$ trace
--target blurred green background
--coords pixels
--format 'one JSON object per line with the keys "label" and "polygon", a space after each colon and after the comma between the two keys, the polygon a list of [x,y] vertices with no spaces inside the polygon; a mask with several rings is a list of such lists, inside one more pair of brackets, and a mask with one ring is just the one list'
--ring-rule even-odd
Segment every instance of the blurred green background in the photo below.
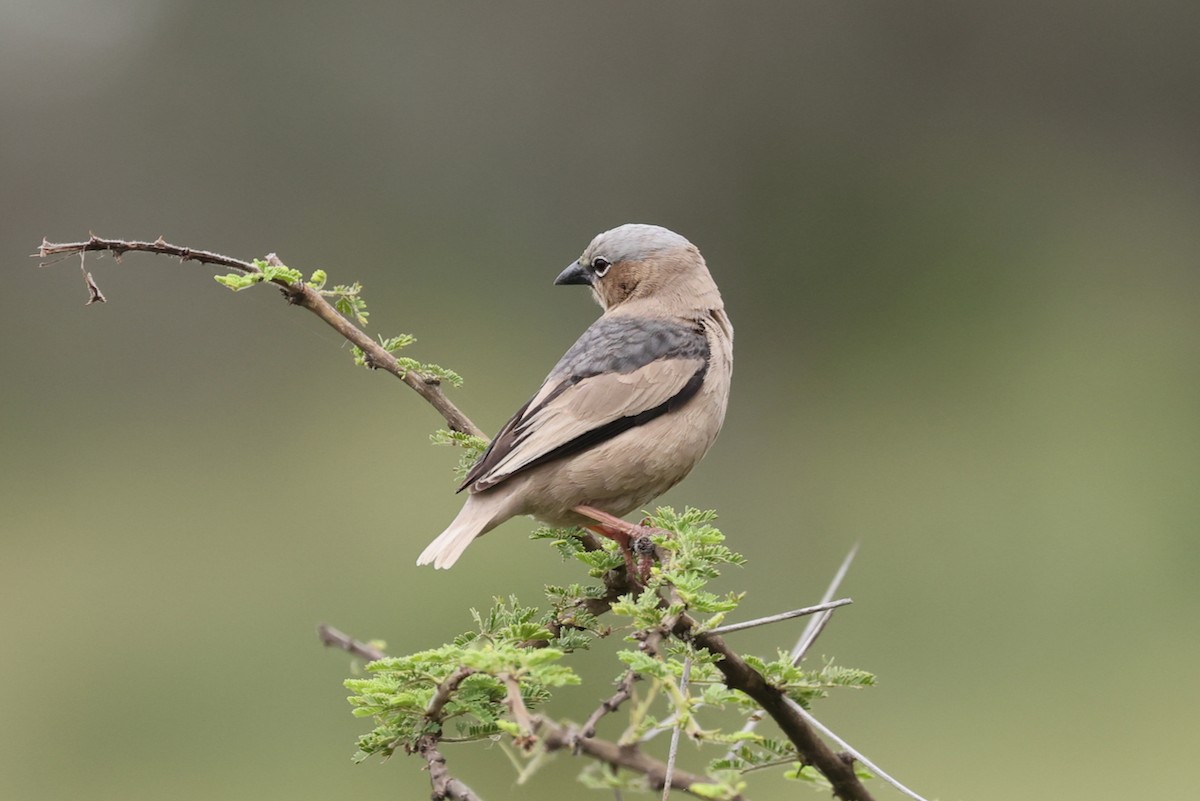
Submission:
{"label": "blurred green background", "polygon": [[[249,258],[275,250],[292,266],[365,282],[375,333],[418,335],[410,355],[454,367],[468,380],[452,397],[488,431],[499,426],[597,312],[586,292],[550,283],[596,232],[627,221],[663,223],[691,238],[707,256],[737,327],[735,389],[725,431],[709,458],[665,502],[713,507],[748,566],[721,580],[723,589],[750,589],[741,614],[764,614],[814,601],[853,542],[863,546],[845,589],[857,603],[837,615],[815,651],[879,673],[880,687],[824,701],[818,716],[919,792],[940,800],[1193,798],[1198,637],[1200,301],[1200,7],[1193,3],[468,3],[249,4],[148,1],[10,0],[0,3],[0,181],[4,275],[0,464],[0,798],[424,798],[429,786],[417,760],[350,765],[357,723],[344,702],[348,658],[319,648],[312,628],[321,620],[406,651],[432,646],[470,625],[466,608],[580,576],[514,521],[476,544],[450,574],[414,568],[414,557],[456,512],[451,453],[426,444],[439,418],[395,379],[355,369],[339,337],[268,290],[229,294],[201,266],[142,256],[88,261],[110,303],[89,308],[75,259],[42,269],[28,257],[41,238],[154,237]],[[489,799],[582,797],[567,757],[521,788],[498,748],[447,748],[454,769]],[[617,672],[604,652],[582,662],[591,684],[563,695],[563,712],[582,718]],[[736,635],[739,647],[768,654],[793,643],[799,623]],[[810,792],[761,775],[750,789],[754,799],[804,798]]]}

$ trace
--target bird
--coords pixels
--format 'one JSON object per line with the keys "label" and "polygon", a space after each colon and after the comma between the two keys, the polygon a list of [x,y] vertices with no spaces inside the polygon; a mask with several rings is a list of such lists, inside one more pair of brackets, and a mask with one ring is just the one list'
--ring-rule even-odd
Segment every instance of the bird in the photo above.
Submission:
{"label": "bird", "polygon": [[472,541],[514,516],[529,515],[553,527],[585,526],[620,541],[625,549],[638,528],[620,517],[652,501],[686,477],[713,445],[725,418],[731,382],[733,329],[718,289],[698,248],[680,234],[656,225],[626,224],[598,234],[575,261],[558,275],[554,285],[587,285],[603,312],[562,356],[533,396],[503,426],[471,468],[457,491],[467,491],[467,499],[452,523],[423,550],[416,563],[451,568]]}

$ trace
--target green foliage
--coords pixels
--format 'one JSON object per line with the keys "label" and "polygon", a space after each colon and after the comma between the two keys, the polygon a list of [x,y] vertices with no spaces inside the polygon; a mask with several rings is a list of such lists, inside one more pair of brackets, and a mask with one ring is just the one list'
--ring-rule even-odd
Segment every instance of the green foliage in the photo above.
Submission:
{"label": "green foliage", "polygon": [[[335,285],[331,290],[321,289],[320,294],[330,300],[339,313],[352,320],[358,325],[364,327],[368,324],[369,314],[365,300],[361,297],[362,285],[359,281],[348,285]],[[323,287],[326,276],[322,273],[320,277]]]}
{"label": "green foliage", "polygon": [[293,284],[302,280],[302,273],[282,265],[270,264],[266,259],[257,259],[252,262],[258,271],[247,273],[236,273],[214,276],[216,281],[234,291],[238,291],[263,282],[272,282],[286,284]]}
{"label": "green foliage", "polygon": [[486,439],[471,434],[444,429],[440,429],[433,432],[430,436],[431,442],[436,445],[459,447],[463,450],[458,463],[455,468],[455,474],[459,481],[464,479],[471,466],[475,463],[486,448],[488,443]]}
{"label": "green foliage", "polygon": [[433,363],[424,363],[410,358],[398,357],[397,362],[399,367],[403,370],[417,373],[421,375],[427,380],[433,379],[439,382],[445,382],[456,388],[462,386],[464,380],[459,374],[452,370]]}
{"label": "green foliage", "polygon": [[241,274],[243,273],[231,273],[226,275],[220,275],[214,276],[214,280],[234,291],[238,291],[247,288],[256,284],[263,280],[263,276],[259,273]]}
{"label": "green foliage", "polygon": [[[394,355],[400,350],[417,341],[410,335],[403,334],[386,338],[381,335],[377,337],[379,343],[382,349]],[[351,348],[351,351],[355,364],[359,366],[369,366],[366,355],[362,349],[356,346]]]}
{"label": "green foliage", "polygon": [[625,771],[614,771],[610,766],[598,763],[594,763],[585,767],[578,776],[579,781],[588,789],[605,791],[610,798],[616,793],[619,798],[621,793],[647,793],[653,791],[645,777]]}
{"label": "green foliage", "polygon": [[[630,747],[649,748],[659,736],[678,726],[694,744],[720,750],[703,771],[706,780],[690,790],[703,798],[728,799],[743,791],[746,773],[775,767],[788,778],[828,788],[822,776],[801,764],[795,747],[786,739],[717,726],[719,709],[734,709],[740,718],[759,709],[751,697],[725,686],[716,655],[672,634],[676,622],[684,612],[699,623],[694,630],[714,627],[737,606],[744,594],[714,592],[708,587],[726,565],[741,566],[745,559],[725,546],[712,511],[660,509],[645,521],[658,555],[641,592],[625,594],[609,605],[616,629],[602,624],[588,606],[610,597],[603,578],[627,563],[615,543],[604,540],[596,551],[580,529],[538,528],[531,538],[548,541],[566,561],[582,563],[593,582],[546,586],[546,610],[523,606],[514,598],[498,600],[485,612],[472,611],[475,627],[444,646],[407,657],[393,657],[368,665],[371,678],[347,680],[356,715],[373,717],[377,728],[360,738],[356,760],[410,746],[424,733],[439,733],[452,721],[459,739],[510,739],[519,746],[512,758],[528,757],[521,778],[535,771],[547,754],[538,745],[536,727],[529,731],[529,710],[547,708],[553,689],[581,681],[563,660],[616,630],[625,640],[615,653],[625,672],[640,678],[621,710],[624,730],[617,742]],[[814,669],[792,664],[789,655],[781,651],[770,660],[750,655],[743,657],[770,682],[807,707],[835,687],[860,688],[875,683],[870,673],[827,663]],[[594,763],[584,768],[579,780],[590,789],[648,792],[646,777]],[[471,462],[484,447],[483,440],[443,430],[434,434],[434,442],[463,447],[464,461]],[[515,679],[524,710],[514,713],[510,691]],[[441,686],[446,703],[433,715],[428,710]],[[445,684],[464,670],[470,673],[452,688]]]}
{"label": "green foliage", "polygon": [[[725,565],[742,566],[746,560],[723,545],[724,535],[711,524],[716,517],[716,512],[699,510],[688,507],[682,515],[669,508],[659,508],[647,521],[648,525],[664,532],[651,537],[663,556],[662,563],[654,567],[646,585],[647,591],[636,599],[626,596],[613,605],[614,614],[632,617],[638,628],[661,627],[666,619],[685,610],[694,615],[714,614],[701,622],[701,630],[717,626],[727,613],[735,609],[744,594],[732,593],[719,596],[705,589],[708,582],[720,576],[720,568]],[[672,602],[664,608],[658,601],[658,590],[666,591]]]}
{"label": "green foliage", "polygon": [[[359,282],[347,285],[336,285],[331,289],[324,289],[328,279],[326,271],[317,269],[305,284],[330,301],[337,311],[361,327],[368,325],[369,314],[366,302],[361,293],[363,288]],[[415,338],[407,333],[391,337],[379,337],[380,346],[395,357],[400,371],[418,373],[424,380],[446,383],[458,388],[463,382],[462,377],[453,370],[431,363],[424,363],[407,357],[395,356],[399,351],[415,342]],[[252,262],[258,271],[214,276],[216,281],[236,292],[263,282],[272,282],[290,285],[304,280],[301,272],[261,259]],[[370,366],[364,352],[355,346],[351,353],[358,366]]]}
{"label": "green foliage", "polygon": [[[325,297],[329,298],[338,311],[362,326],[366,326],[368,314],[365,301],[361,297],[362,284],[356,283],[349,285],[338,285],[330,290],[324,289],[327,279],[327,273],[323,270],[317,269],[305,284]],[[252,263],[257,271],[246,273],[238,272],[214,276],[214,280],[236,292],[266,281],[289,285],[303,281],[303,274],[298,270],[292,269],[280,264],[272,264],[266,259],[255,259]]]}
{"label": "green foliage", "polygon": [[[389,657],[367,664],[368,677],[347,679],[344,685],[354,693],[349,699],[356,716],[374,718],[375,729],[359,738],[355,762],[374,754],[389,755],[397,748],[414,746],[417,739],[426,732],[441,732],[445,723],[454,721],[461,739],[482,739],[506,730],[513,734],[511,712],[506,705],[506,680],[516,681],[524,705],[531,709],[549,698],[551,689],[580,682],[574,671],[559,663],[568,650],[557,646],[557,637],[547,626],[553,621],[533,607],[523,607],[514,597],[505,601],[497,599],[487,613],[471,612],[477,628],[460,635],[447,645],[406,656]],[[440,688],[446,698],[443,706],[433,714],[428,713]]]}
{"label": "green foliage", "polygon": [[593,578],[602,578],[607,572],[623,567],[625,560],[614,542],[605,539],[602,550],[589,551],[584,547],[581,529],[564,529],[541,527],[531,533],[530,539],[548,540],[564,560],[573,560],[580,561],[588,567],[588,575]]}
{"label": "green foliage", "polygon": [[[394,356],[400,371],[418,373],[424,380],[448,383],[455,387],[462,386],[463,378],[454,371],[432,363],[423,363],[407,357],[395,356],[396,353],[416,341],[415,337],[407,334],[402,334],[389,338],[379,337],[379,345]],[[353,346],[352,353],[356,365],[371,367],[362,349]]]}
{"label": "green foliage", "polygon": [[[326,271],[318,269],[313,272],[310,279],[304,283],[329,300],[339,312],[360,326],[367,326],[369,314],[365,300],[361,297],[362,285],[357,282],[347,285],[337,285],[330,289],[325,289],[328,277]],[[279,264],[273,264],[265,259],[255,259],[252,263],[257,268],[255,272],[245,273],[239,272],[214,276],[214,280],[234,291],[239,291],[264,282],[291,285],[303,281],[303,273]]]}
{"label": "green foliage", "polygon": [[380,344],[383,349],[394,354],[403,348],[408,346],[416,341],[415,337],[408,334],[402,334],[389,338],[379,337]]}

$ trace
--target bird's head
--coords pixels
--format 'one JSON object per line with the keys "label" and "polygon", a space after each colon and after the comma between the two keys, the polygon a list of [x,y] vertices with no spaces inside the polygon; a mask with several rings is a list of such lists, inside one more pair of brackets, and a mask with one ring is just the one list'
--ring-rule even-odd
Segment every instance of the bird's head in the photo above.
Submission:
{"label": "bird's head", "polygon": [[645,304],[664,314],[681,314],[698,309],[722,308],[720,295],[697,248],[685,238],[663,227],[643,224],[626,224],[597,235],[584,251],[581,257],[566,268],[555,280],[555,284],[582,284],[590,286],[597,302],[607,312],[625,305],[639,306]]}

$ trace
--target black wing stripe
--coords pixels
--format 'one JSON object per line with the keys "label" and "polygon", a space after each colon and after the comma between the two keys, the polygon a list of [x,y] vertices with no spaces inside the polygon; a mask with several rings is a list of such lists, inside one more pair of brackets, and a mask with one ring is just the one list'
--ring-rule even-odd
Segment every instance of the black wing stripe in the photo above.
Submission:
{"label": "black wing stripe", "polygon": [[[694,397],[702,385],[708,369],[709,362],[705,361],[678,393],[660,405],[635,415],[619,418],[582,434],[522,466],[519,470],[490,481],[480,481],[474,489],[483,490],[496,485],[515,475],[545,463],[572,455],[596,446],[635,427],[643,425],[665,414],[681,407]],[[486,453],[480,464],[486,459]],[[469,480],[464,486],[473,482]]]}
{"label": "black wing stripe", "polygon": [[[575,453],[606,440],[630,428],[641,425],[682,404],[695,394],[707,369],[710,353],[703,327],[698,321],[692,325],[668,320],[602,317],[585,331],[554,368],[547,380],[559,382],[536,407],[530,408],[532,398],[523,405],[498,433],[469,472],[458,491],[474,486],[478,490],[500,483],[507,478],[546,461]],[[618,419],[585,433],[508,474],[487,482],[479,481],[519,445],[526,435],[525,425],[543,408],[571,387],[588,378],[607,373],[630,373],[659,359],[704,358],[704,364],[681,390],[664,404],[633,416]]]}
{"label": "black wing stripe", "polygon": [[503,426],[468,472],[466,478],[455,492],[460,492],[474,483],[489,470],[512,449],[520,437],[515,429],[524,416],[533,398],[522,405],[508,422]]}

